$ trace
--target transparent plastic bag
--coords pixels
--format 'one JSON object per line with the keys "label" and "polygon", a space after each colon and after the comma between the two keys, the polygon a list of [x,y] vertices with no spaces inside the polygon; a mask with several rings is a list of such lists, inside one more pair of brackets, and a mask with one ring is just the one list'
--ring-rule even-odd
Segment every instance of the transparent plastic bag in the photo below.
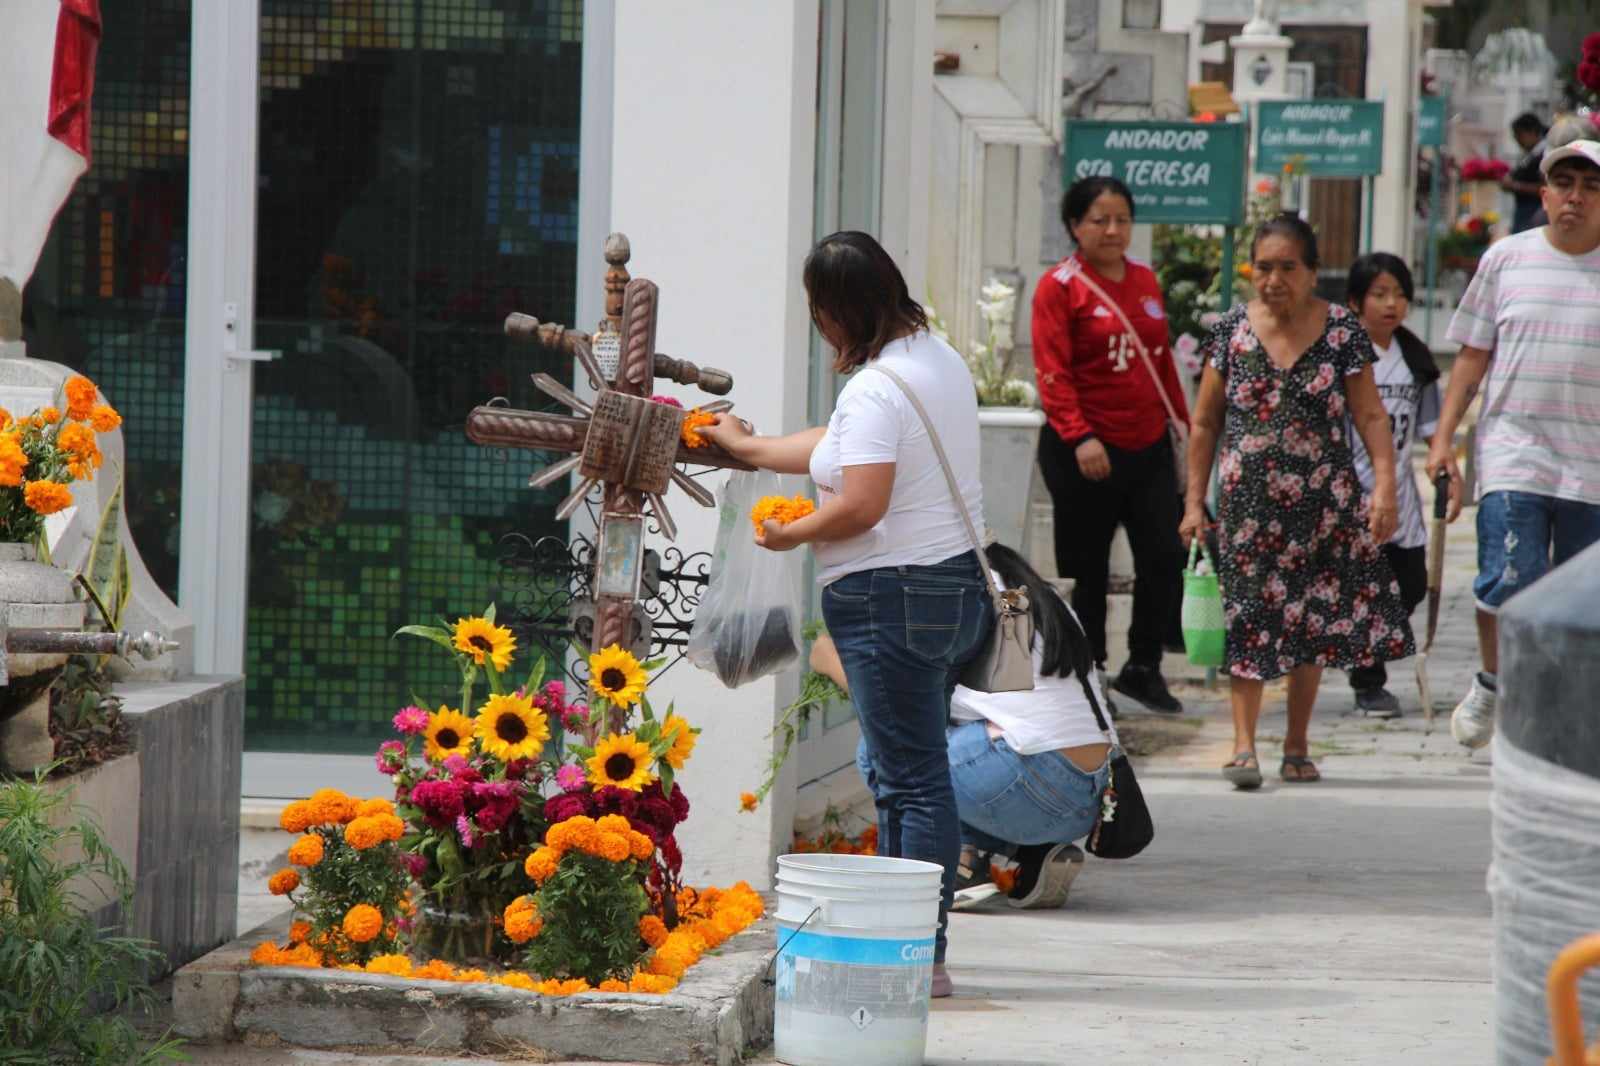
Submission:
{"label": "transparent plastic bag", "polygon": [[803,605],[800,584],[802,559],[799,551],[775,552],[756,545],[749,514],[761,496],[785,495],[779,476],[770,472],[732,472],[719,495],[720,522],[710,569],[710,583],[702,596],[690,636],[686,655],[693,664],[716,675],[729,689],[784,669],[797,660],[801,650],[801,624]]}

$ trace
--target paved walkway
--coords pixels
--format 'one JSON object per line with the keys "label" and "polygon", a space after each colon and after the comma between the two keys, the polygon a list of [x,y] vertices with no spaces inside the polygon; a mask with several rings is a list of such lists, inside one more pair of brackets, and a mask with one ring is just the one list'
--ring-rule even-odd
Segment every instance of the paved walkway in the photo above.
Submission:
{"label": "paved walkway", "polygon": [[[1326,779],[1312,786],[1277,782],[1275,748],[1285,725],[1281,689],[1268,691],[1260,752],[1270,782],[1254,795],[1232,792],[1219,776],[1232,742],[1224,691],[1185,682],[1181,694],[1200,723],[1188,745],[1161,753],[1139,767],[1156,820],[1157,840],[1145,854],[1123,863],[1090,861],[1063,910],[954,915],[950,959],[959,994],[933,1008],[928,1063],[1039,1066],[1076,1062],[1191,1064],[1472,1066],[1492,1061],[1491,931],[1484,877],[1490,851],[1487,755],[1468,755],[1449,739],[1447,716],[1477,663],[1470,588],[1475,552],[1471,511],[1451,528],[1440,631],[1429,663],[1439,717],[1431,733],[1425,728],[1409,662],[1391,668],[1391,686],[1405,707],[1405,717],[1386,724],[1349,716],[1352,696],[1342,675],[1328,674],[1312,725],[1313,750]],[[252,1066],[401,1065],[452,1060],[225,1047],[191,1049],[192,1063]]]}

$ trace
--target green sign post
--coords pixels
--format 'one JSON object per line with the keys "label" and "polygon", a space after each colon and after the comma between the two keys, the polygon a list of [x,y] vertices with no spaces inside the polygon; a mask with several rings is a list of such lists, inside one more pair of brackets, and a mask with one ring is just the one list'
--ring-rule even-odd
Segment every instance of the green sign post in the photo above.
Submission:
{"label": "green sign post", "polygon": [[1068,123],[1064,145],[1063,176],[1065,186],[1088,176],[1114,176],[1127,184],[1134,197],[1137,220],[1142,223],[1219,224],[1224,226],[1220,289],[1223,311],[1231,306],[1235,265],[1235,227],[1245,221],[1246,126],[1238,123],[1075,121]]}
{"label": "green sign post", "polygon": [[1373,220],[1372,177],[1382,171],[1384,106],[1382,101],[1317,99],[1309,100],[1265,101],[1257,104],[1256,141],[1256,169],[1264,173],[1278,173],[1291,165],[1312,178],[1362,178],[1365,184],[1364,249],[1371,251]]}
{"label": "green sign post", "polygon": [[1447,101],[1444,96],[1426,96],[1421,99],[1417,127],[1419,147],[1442,147],[1445,142],[1445,132]]}

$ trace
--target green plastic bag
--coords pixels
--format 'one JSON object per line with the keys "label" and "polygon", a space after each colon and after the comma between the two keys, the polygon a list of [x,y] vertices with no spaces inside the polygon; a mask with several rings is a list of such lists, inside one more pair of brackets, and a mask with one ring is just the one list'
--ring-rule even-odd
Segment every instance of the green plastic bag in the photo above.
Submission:
{"label": "green plastic bag", "polygon": [[[1184,572],[1181,624],[1188,658],[1191,663],[1208,667],[1222,667],[1225,663],[1226,625],[1224,608],[1215,566],[1201,536],[1195,536],[1192,542],[1188,566]],[[1197,564],[1202,551],[1204,555],[1204,568]]]}

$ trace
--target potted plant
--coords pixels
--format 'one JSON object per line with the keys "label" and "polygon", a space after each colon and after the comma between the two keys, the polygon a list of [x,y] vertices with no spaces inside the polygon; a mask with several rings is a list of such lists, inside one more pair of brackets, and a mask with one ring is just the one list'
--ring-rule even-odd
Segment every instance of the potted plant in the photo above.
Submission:
{"label": "potted plant", "polygon": [[1492,210],[1477,214],[1463,215],[1451,229],[1438,239],[1438,252],[1441,268],[1475,272],[1479,260],[1492,241],[1493,227],[1498,223],[1500,216]]}
{"label": "potted plant", "polygon": [[1505,161],[1491,158],[1476,157],[1465,160],[1461,165],[1460,175],[1463,182],[1467,183],[1468,210],[1473,215],[1482,215],[1496,210],[1500,206],[1502,190],[1501,181],[1510,173],[1510,166]]}
{"label": "potted plant", "polygon": [[[1025,538],[1037,441],[1046,417],[1037,405],[1037,392],[1031,381],[1013,376],[1015,351],[1013,328],[1018,290],[993,277],[982,288],[978,308],[986,329],[986,343],[976,343],[964,356],[975,383],[979,408],[980,438],[980,476],[984,491],[984,509],[987,526],[999,542],[1022,550]],[[938,337],[949,341],[942,321],[932,308],[928,308],[930,328]],[[1029,471],[1031,476],[1018,476],[1018,471]]]}

